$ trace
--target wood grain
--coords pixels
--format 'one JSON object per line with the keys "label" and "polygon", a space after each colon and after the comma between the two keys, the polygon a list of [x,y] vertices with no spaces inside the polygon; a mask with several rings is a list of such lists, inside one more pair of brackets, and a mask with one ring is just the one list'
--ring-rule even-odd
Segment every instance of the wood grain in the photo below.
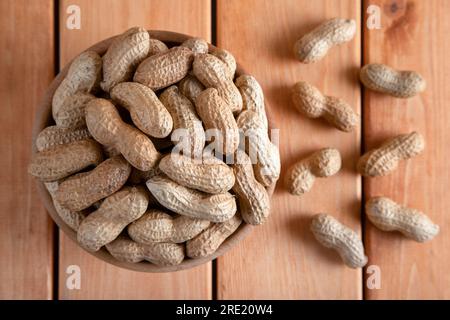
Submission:
{"label": "wood grain", "polygon": [[[217,0],[217,44],[233,52],[240,63],[262,83],[273,119],[281,130],[281,152],[284,176],[290,164],[320,147],[337,147],[342,153],[345,167],[337,176],[317,181],[312,191],[302,197],[289,196],[281,180],[274,196],[272,215],[267,225],[256,228],[251,235],[217,262],[217,295],[219,299],[287,298],[314,299],[341,298],[362,299],[362,287],[367,299],[450,299],[450,275],[446,270],[450,260],[449,216],[446,209],[450,204],[447,192],[450,181],[448,150],[450,114],[447,104],[450,99],[450,64],[448,60],[450,23],[445,15],[450,9],[450,3],[445,0],[364,0],[361,9],[358,1],[296,0],[261,1]],[[427,144],[425,153],[401,165],[393,174],[382,178],[364,179],[365,198],[382,195],[425,212],[441,227],[441,234],[430,243],[418,244],[395,233],[381,232],[365,221],[365,244],[370,264],[381,267],[381,290],[365,289],[361,271],[344,267],[335,253],[319,246],[312,237],[308,225],[312,214],[318,212],[331,213],[356,230],[360,230],[361,180],[354,172],[355,162],[360,152],[360,135],[358,131],[350,134],[341,133],[319,121],[307,119],[293,110],[289,89],[297,80],[307,80],[326,93],[343,98],[359,112],[361,96],[357,76],[362,54],[360,33],[351,42],[332,49],[322,61],[304,66],[294,59],[291,46],[299,36],[327,18],[338,16],[356,18],[359,26],[359,17],[370,3],[381,8],[381,30],[364,30],[364,63],[383,62],[400,69],[413,69],[423,74],[428,84],[426,92],[412,99],[402,100],[366,91],[363,97],[364,149],[370,149],[386,138],[414,130],[424,133]],[[35,184],[26,169],[30,158],[31,130],[35,108],[54,75],[54,0],[2,0],[0,4],[0,72],[0,95],[3,105],[0,119],[1,187],[0,250],[0,299],[51,299],[53,280],[53,225],[38,197]],[[135,25],[180,32],[211,39],[211,1],[149,0],[60,0],[60,57],[61,67],[81,51],[98,41]],[[147,274],[128,271],[106,264],[90,256],[64,235],[60,233],[59,260],[59,299],[208,299],[212,297],[211,264],[186,271],[167,274]],[[66,30],[67,6],[73,4],[81,7],[81,30]],[[81,290],[68,290],[65,285],[68,265],[81,266]]]}
{"label": "wood grain", "polygon": [[[119,33],[133,26],[142,26],[150,29],[171,31],[183,33],[211,40],[211,8],[209,0],[192,0],[188,1],[178,0],[98,0],[94,1],[82,0],[60,0],[60,30],[61,36],[60,51],[61,63],[69,61],[84,49],[105,38]],[[81,10],[81,30],[70,30],[66,28],[67,9],[68,5],[78,5]]]}
{"label": "wood grain", "polygon": [[[191,1],[168,1],[146,0],[122,1],[112,0],[90,1],[86,0],[68,1],[63,0],[60,4],[60,31],[61,67],[78,53],[98,41],[123,31],[132,26],[142,26],[148,29],[161,29],[180,32],[202,37],[210,41],[210,2],[205,0]],[[190,270],[173,273],[161,274],[148,274],[129,271],[107,264],[87,254],[73,242],[61,233],[60,238],[60,299],[208,299],[212,298],[211,273],[211,262]],[[80,7],[82,19],[81,30],[69,30],[65,29],[66,9],[69,4],[75,4]],[[81,266],[81,290],[68,290],[65,285],[67,275],[65,271],[68,266],[73,264]]]}
{"label": "wood grain", "polygon": [[53,224],[43,207],[37,194],[34,180],[27,172],[27,167],[30,160],[31,146],[31,131],[35,108],[47,86],[54,76],[53,1],[49,0],[28,1],[6,0],[0,2],[1,17],[0,22],[0,98],[2,102],[2,115],[0,119],[0,167],[0,206],[1,210],[0,219],[0,299],[51,299],[53,282]]}
{"label": "wood grain", "polygon": [[407,239],[396,233],[388,233],[377,230],[368,221],[366,228],[366,246],[369,256],[369,264],[379,265],[381,272],[381,290],[366,290],[366,298],[371,299],[450,299],[450,276],[448,269],[450,258],[450,236],[448,229],[450,225],[448,188],[450,184],[450,173],[448,166],[450,132],[448,128],[450,121],[450,111],[448,104],[450,93],[448,86],[450,79],[449,43],[450,23],[446,15],[450,8],[450,2],[442,0],[423,1],[417,0],[403,1],[382,0],[364,2],[364,9],[370,4],[376,4],[381,10],[381,30],[364,30],[364,63],[378,62],[387,64],[399,69],[408,69],[420,72],[427,81],[427,90],[421,95],[405,100],[366,91],[364,97],[365,148],[369,149],[376,146],[382,139],[414,130],[424,134],[426,142],[426,150],[422,155],[401,164],[395,172],[387,176],[373,179],[364,179],[365,192],[366,198],[380,195],[387,196],[405,205],[422,210],[441,226],[441,233],[429,243],[419,244]]}
{"label": "wood grain", "polygon": [[361,61],[361,43],[359,31],[351,42],[332,49],[322,61],[309,65],[304,65],[294,59],[293,44],[300,36],[326,19],[338,16],[356,19],[358,27],[361,13],[359,2],[351,1],[309,1],[305,0],[257,1],[219,0],[217,6],[217,45],[231,51],[245,68],[259,80],[265,92],[271,114],[280,131],[280,147],[282,162],[282,178],[293,163],[311,152],[324,147],[339,148],[343,158],[343,169],[336,176],[318,181],[311,192],[301,197],[289,196],[281,178],[273,197],[271,216],[267,224],[254,230],[252,234],[236,248],[218,260],[218,299],[362,299],[362,271],[345,267],[335,252],[321,247],[314,239],[309,230],[310,217],[315,213],[322,212],[330,213],[359,232],[361,228],[360,221],[361,179],[355,172],[355,162],[360,152],[360,128],[351,133],[342,133],[320,121],[308,119],[296,112],[291,102],[290,90],[295,81],[304,80],[310,82],[327,94],[342,98],[352,105],[355,111],[360,112],[360,89],[357,74]]}

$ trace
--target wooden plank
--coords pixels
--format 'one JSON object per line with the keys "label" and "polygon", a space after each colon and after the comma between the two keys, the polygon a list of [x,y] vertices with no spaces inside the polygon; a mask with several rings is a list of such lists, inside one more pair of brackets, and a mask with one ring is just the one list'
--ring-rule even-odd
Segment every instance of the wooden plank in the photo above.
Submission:
{"label": "wooden plank", "polygon": [[406,239],[399,234],[382,232],[376,229],[368,222],[366,228],[366,247],[370,257],[370,263],[380,266],[381,276],[381,290],[366,290],[366,298],[374,299],[450,299],[450,275],[448,271],[450,235],[447,231],[450,225],[448,210],[450,199],[447,194],[450,181],[450,174],[448,170],[448,158],[450,154],[447,142],[450,138],[448,127],[450,120],[450,111],[448,107],[450,92],[447,87],[450,80],[449,42],[450,24],[446,14],[450,9],[450,2],[442,0],[422,1],[418,0],[404,1],[371,0],[364,3],[364,9],[370,4],[377,5],[381,10],[381,30],[364,30],[364,63],[378,62],[387,64],[399,69],[417,70],[427,79],[427,89],[423,94],[409,99],[398,99],[367,91],[364,96],[365,148],[369,149],[376,146],[385,138],[415,130],[423,134],[426,141],[426,151],[421,155],[407,162],[402,163],[396,171],[388,176],[372,179],[364,179],[366,198],[382,195],[390,197],[402,204],[425,211],[441,228],[441,233],[429,243],[421,244]]}
{"label": "wooden plank", "polygon": [[0,96],[2,103],[2,115],[0,119],[0,165],[1,169],[0,174],[0,250],[2,257],[0,261],[0,299],[51,299],[53,282],[53,225],[38,197],[34,180],[27,172],[27,167],[30,160],[31,146],[31,132],[35,110],[46,88],[54,76],[54,36],[53,1],[49,0],[30,1],[22,0],[0,0],[0,10],[2,17],[0,21]]}
{"label": "wooden plank", "polygon": [[[156,29],[174,31],[201,37],[210,40],[211,20],[210,2],[206,0],[190,1],[174,0],[168,1],[146,0],[121,1],[113,0],[90,1],[86,0],[64,0],[60,2],[61,67],[78,53],[101,39],[120,33],[133,26],[143,26],[149,29]],[[208,299],[212,298],[211,276],[211,262],[191,270],[166,274],[147,274],[129,271],[109,265],[92,257],[61,233],[60,250],[60,298],[65,299]],[[78,5],[81,10],[81,30],[69,30],[65,28],[66,11],[67,5]],[[65,285],[66,277],[65,269],[70,265],[78,265],[81,269],[81,290],[68,290]]]}
{"label": "wooden plank", "polygon": [[[178,32],[200,37],[211,40],[211,12],[210,1],[204,0],[185,1],[181,0],[167,0],[163,1],[153,0],[98,0],[94,1],[80,0],[71,1],[65,0],[60,0],[61,63],[63,67],[65,62],[69,61],[84,49],[102,39],[119,33],[133,26],[142,26],[153,29]],[[78,5],[81,10],[81,30],[69,30],[65,27],[67,15],[66,10],[69,5]]]}
{"label": "wooden plank", "polygon": [[236,248],[218,260],[218,298],[223,299],[270,299],[324,299],[328,298],[343,299],[362,299],[362,271],[350,269],[343,265],[336,253],[319,246],[309,231],[310,219],[313,213],[324,212],[332,214],[356,230],[360,231],[360,215],[361,181],[354,169],[356,160],[360,152],[360,128],[351,133],[342,133],[319,121],[306,118],[295,111],[291,102],[290,89],[296,81],[305,80],[317,86],[325,93],[343,98],[359,112],[361,99],[357,73],[361,57],[361,43],[359,31],[353,41],[332,50],[322,61],[309,65],[303,65],[293,58],[293,44],[301,35],[326,19],[338,16],[356,19],[358,27],[360,22],[360,3],[352,0],[344,1],[310,1],[304,0],[258,1],[218,0],[217,37],[219,46],[230,50],[244,67],[259,80],[265,92],[268,108],[280,130],[280,147],[282,163],[282,177],[295,161],[315,150],[325,147],[339,148],[343,158],[343,168],[339,174],[325,180],[318,181],[311,192],[301,197],[290,196],[280,180],[272,200],[272,215],[266,225],[256,228],[251,235]]}

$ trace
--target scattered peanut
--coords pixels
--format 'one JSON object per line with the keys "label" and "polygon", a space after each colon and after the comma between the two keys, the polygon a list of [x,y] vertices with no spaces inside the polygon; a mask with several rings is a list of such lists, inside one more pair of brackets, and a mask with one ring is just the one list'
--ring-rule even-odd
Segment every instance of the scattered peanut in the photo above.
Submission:
{"label": "scattered peanut", "polygon": [[58,111],[68,97],[78,92],[82,92],[87,93],[95,90],[98,86],[101,76],[102,58],[95,52],[91,51],[87,51],[82,53],[74,59],[70,66],[66,76],[54,93],[52,101],[52,114],[55,119],[57,118]]}
{"label": "scattered peanut", "polygon": [[326,21],[299,39],[294,46],[294,51],[298,60],[299,60],[303,63],[310,63],[315,62],[323,58],[332,47],[349,41],[354,37],[356,30],[356,24],[355,20],[335,18]]}
{"label": "scattered peanut", "polygon": [[230,76],[230,72],[224,62],[217,57],[211,54],[197,54],[194,60],[193,67],[193,72],[196,77],[206,88],[216,88],[220,96],[226,103],[234,114],[242,111],[242,98],[237,88],[233,82],[233,78]]}
{"label": "scattered peanut", "polygon": [[191,155],[198,157],[201,155],[205,144],[205,133],[201,121],[197,115],[193,104],[186,97],[181,94],[176,86],[171,86],[165,90],[160,96],[160,99],[171,115],[173,120],[173,127],[172,140],[176,142],[176,135],[180,129],[188,131],[186,132],[181,132],[181,142],[182,144],[186,143],[190,148]]}
{"label": "scattered peanut", "polygon": [[198,38],[190,38],[182,43],[180,46],[189,48],[194,54],[207,53],[208,53],[208,44],[204,39]]}
{"label": "scattered peanut", "polygon": [[232,189],[237,195],[239,203],[240,212],[244,221],[252,225],[259,225],[265,222],[270,212],[270,199],[265,187],[255,179],[251,160],[248,155],[246,155],[244,151],[238,149],[236,152],[235,164],[233,166],[234,173],[236,178],[236,182]]}
{"label": "scattered peanut", "polygon": [[423,213],[417,210],[401,206],[390,199],[385,197],[375,197],[366,202],[366,214],[370,221],[378,228],[384,231],[399,231],[407,237],[419,242],[425,242],[431,240],[439,233],[439,226],[435,224]]}
{"label": "scattered peanut", "polygon": [[150,139],[137,129],[123,122],[115,106],[109,101],[105,99],[97,98],[90,101],[86,107],[86,123],[90,133],[101,144],[115,147],[130,163],[130,164],[138,169],[145,171],[149,170],[158,164],[159,155]]}
{"label": "scattered peanut", "polygon": [[213,157],[207,157],[203,159],[195,160],[190,157],[173,153],[171,153],[163,158],[159,164],[159,169],[171,179],[181,185],[211,194],[223,193],[229,190],[233,187],[235,180],[233,173],[233,170],[222,161]]}
{"label": "scattered peanut", "polygon": [[42,151],[59,145],[66,144],[77,141],[84,140],[91,137],[89,132],[86,127],[78,128],[74,129],[68,128],[63,128],[56,126],[49,126],[39,133],[36,139],[36,147],[38,151]]}
{"label": "scattered peanut", "polygon": [[153,90],[161,89],[169,86],[181,80],[187,75],[192,63],[194,54],[190,49],[183,47],[173,47],[167,51],[159,54],[153,55],[144,60],[138,67],[134,76],[134,81],[147,86]]}
{"label": "scattered peanut", "polygon": [[225,154],[231,154],[235,152],[239,145],[239,130],[231,110],[226,103],[219,95],[216,89],[212,88],[209,88],[200,93],[195,102],[196,109],[206,128],[207,129],[214,129],[218,130],[216,137],[216,146],[219,152]]}
{"label": "scattered peanut", "polygon": [[247,139],[247,151],[254,164],[254,170],[256,179],[266,187],[274,185],[280,176],[281,167],[279,151],[277,146],[273,144],[270,140],[262,119],[255,111],[247,110],[241,113],[237,119],[237,123],[239,128]]}
{"label": "scattered peanut", "polygon": [[157,265],[164,266],[178,265],[184,260],[184,246],[179,244],[169,243],[153,243],[145,245],[137,243],[124,236],[120,236],[116,239],[105,246],[113,257],[120,261],[135,263],[145,260]]}
{"label": "scattered peanut", "polygon": [[179,85],[179,89],[183,95],[189,99],[194,104],[197,97],[205,88],[201,82],[198,79],[191,75],[187,75],[184,79],[180,81]]}
{"label": "scattered peanut", "polygon": [[137,65],[147,57],[150,47],[150,38],[148,33],[143,27],[134,27],[117,37],[109,47],[106,53],[103,57],[103,81],[101,82],[101,86],[104,91],[108,92],[117,84],[125,81],[129,81],[133,76],[133,72]]}
{"label": "scattered peanut", "polygon": [[239,90],[241,94],[243,102],[243,110],[251,110],[255,112],[260,116],[265,128],[268,128],[268,122],[266,114],[265,109],[264,95],[261,87],[257,81],[253,76],[249,75],[242,75],[237,78],[235,83]]}
{"label": "scattered peanut", "polygon": [[97,251],[103,246],[111,242],[119,236],[122,231],[127,225],[141,217],[146,211],[148,204],[148,195],[143,187],[126,187],[106,198],[97,210],[90,214],[82,221],[77,233],[77,240],[81,246],[90,251]]}
{"label": "scattered peanut", "polygon": [[326,247],[337,251],[346,265],[352,268],[361,268],[367,264],[368,259],[364,253],[364,246],[357,233],[342,224],[337,220],[331,216],[326,214],[318,214],[313,217],[311,224],[311,230],[319,243]]}
{"label": "scattered peanut", "polygon": [[115,86],[110,93],[113,100],[127,109],[130,113],[133,122],[140,130],[149,135],[154,137],[161,138],[167,137],[171,133],[173,125],[172,117],[153,91],[149,88],[138,83],[130,82],[124,82]]}
{"label": "scattered peanut", "polygon": [[103,159],[102,149],[98,143],[91,139],[84,140],[76,141],[62,145],[58,145],[35,154],[32,159],[27,172],[45,182],[58,180],[69,176],[81,170],[90,166],[99,164]]}
{"label": "scattered peanut", "polygon": [[157,209],[152,209],[148,211],[140,218],[128,226],[128,233],[133,240],[139,243],[148,244],[158,242],[165,242],[182,243],[193,238],[205,229],[210,225],[210,221],[201,219],[196,219],[180,215],[173,217],[165,212]]}
{"label": "scattered peanut", "polygon": [[425,142],[423,136],[416,132],[409,133],[411,134],[400,135],[389,140],[384,143],[378,148],[365,153],[358,161],[358,170],[362,175],[374,177],[375,176],[382,176],[387,174],[396,169],[400,160],[406,160],[419,154],[425,148]]}
{"label": "scattered peanut", "polygon": [[325,148],[314,153],[308,157],[296,163],[289,171],[287,176],[288,180],[287,183],[290,193],[294,195],[300,195],[310,191],[317,177],[328,177],[337,173],[341,167],[341,157],[339,152],[337,149]]}
{"label": "scattered peanut", "polygon": [[401,98],[409,98],[425,90],[426,86],[426,82],[422,76],[418,73],[413,71],[398,71],[388,66],[381,64],[368,64],[363,67],[360,72],[360,79],[364,86],[369,89]]}
{"label": "scattered peanut", "polygon": [[224,222],[220,223],[215,223],[206,229],[201,233],[191,240],[187,241],[186,246],[187,255],[191,258],[196,258],[208,256],[214,253],[227,238],[236,231],[242,222],[242,219],[238,213],[230,219]]}
{"label": "scattered peanut", "polygon": [[328,122],[338,129],[342,131],[348,132],[352,131],[359,121],[359,117],[347,103],[338,98],[324,95],[315,87],[305,82],[301,81],[295,84],[292,90],[292,97],[294,105],[301,113],[310,118],[318,118],[323,117]]}
{"label": "scattered peanut", "polygon": [[212,195],[193,190],[180,185],[164,176],[155,176],[148,180],[146,184],[150,191],[159,203],[168,209],[176,213],[193,218],[208,220],[212,222],[222,222],[231,218],[236,212],[237,208],[234,196],[229,193],[224,193]]}
{"label": "scattered peanut", "polygon": [[118,156],[105,160],[94,169],[86,173],[75,175],[61,183],[56,193],[56,200],[64,207],[72,211],[80,211],[90,206],[96,202],[112,194],[120,189],[125,183],[130,175],[131,167],[122,156]]}

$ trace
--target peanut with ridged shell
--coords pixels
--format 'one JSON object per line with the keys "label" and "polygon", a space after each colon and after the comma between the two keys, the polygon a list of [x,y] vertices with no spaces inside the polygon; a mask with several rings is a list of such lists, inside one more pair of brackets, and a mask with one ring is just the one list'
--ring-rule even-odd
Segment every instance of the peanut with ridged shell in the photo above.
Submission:
{"label": "peanut with ridged shell", "polygon": [[176,182],[184,186],[208,193],[215,194],[227,192],[229,190],[233,187],[235,180],[232,169],[222,161],[214,157],[206,157],[202,159],[196,159],[175,153],[171,153],[164,157],[159,164],[159,169],[170,178]]}
{"label": "peanut with ridged shell", "polygon": [[147,31],[141,27],[135,27],[128,30],[116,38],[109,47],[103,58],[103,80],[100,85],[104,91],[109,92],[116,84],[127,81],[132,79],[134,70],[148,55],[150,47],[150,37]]}
{"label": "peanut with ridged shell", "polygon": [[434,238],[439,232],[439,226],[434,223],[423,213],[415,209],[405,207],[398,204],[392,200],[386,197],[375,197],[368,200],[365,207],[368,219],[378,228],[384,231],[399,231],[405,236],[418,242],[425,242]]}
{"label": "peanut with ridged shell", "polygon": [[140,244],[124,236],[120,236],[116,239],[105,246],[110,254],[118,260],[131,263],[137,263],[146,260],[156,265],[165,266],[171,266],[180,264],[184,258],[184,246],[180,244],[170,243],[162,243]]}
{"label": "peanut with ridged shell", "polygon": [[121,155],[108,159],[101,163],[91,171],[73,176],[61,183],[56,193],[56,200],[64,207],[73,211],[80,211],[90,206],[96,202],[112,194],[120,189],[126,183],[131,171],[131,167]]}
{"label": "peanut with ridged shell", "polygon": [[90,101],[86,107],[86,123],[89,131],[95,140],[104,145],[115,147],[125,158],[132,166],[140,170],[145,171],[149,170],[156,166],[160,156],[150,139],[139,130],[123,121],[114,105],[106,99],[97,98]]}
{"label": "peanut with ridged shell", "polygon": [[180,132],[182,138],[180,142],[185,143],[190,146],[190,150],[185,150],[193,156],[198,157],[202,154],[205,143],[205,134],[202,123],[197,114],[194,106],[189,99],[182,95],[176,86],[172,86],[162,91],[164,92],[160,95],[160,99],[171,115],[173,120],[173,127],[172,140],[175,140],[177,132]]}
{"label": "peanut with ridged shell", "polygon": [[217,90],[213,88],[208,88],[199,94],[195,101],[196,109],[205,126],[206,129],[217,129],[216,144],[217,148],[220,148],[219,152],[225,154],[231,154],[235,152],[239,145],[239,129],[232,112],[224,100],[219,95]]}
{"label": "peanut with ridged shell", "polygon": [[191,75],[188,75],[180,81],[179,85],[179,89],[182,94],[186,97],[194,104],[197,97],[205,88],[201,82],[198,79]]}
{"label": "peanut with ridged shell", "polygon": [[426,81],[420,74],[414,71],[399,71],[382,64],[368,64],[363,67],[360,72],[360,79],[366,88],[400,98],[410,98],[425,90],[426,86]]}
{"label": "peanut with ridged shell", "polygon": [[193,258],[205,257],[210,255],[214,253],[227,238],[235,232],[242,223],[242,219],[240,215],[236,214],[230,219],[224,222],[220,223],[215,223],[206,229],[201,233],[191,240],[187,241],[186,246],[186,253],[188,257]]}
{"label": "peanut with ridged shell", "polygon": [[228,78],[233,79],[237,66],[236,61],[233,55],[228,51],[224,49],[218,48],[217,48],[210,53],[218,58],[226,65]]}
{"label": "peanut with ridged shell", "polygon": [[405,160],[413,157],[422,152],[425,146],[425,142],[423,136],[415,131],[411,133],[397,136],[386,141],[381,146],[366,153],[359,159],[357,166],[360,173],[365,176],[373,177],[386,175],[396,169],[400,160]]}
{"label": "peanut with ridged shell", "polygon": [[59,111],[59,110],[67,98],[78,92],[88,93],[96,90],[99,84],[101,77],[102,63],[102,59],[99,54],[93,51],[85,51],[74,59],[70,66],[66,76],[55,91],[52,100],[52,114],[55,119]]}
{"label": "peanut with ridged shell", "polygon": [[233,169],[236,181],[233,190],[236,193],[239,203],[240,212],[244,221],[252,225],[259,225],[264,223],[267,219],[270,213],[270,198],[264,186],[255,179],[251,160],[245,152],[241,150],[236,151],[235,163]]}
{"label": "peanut with ridged shell", "polygon": [[363,268],[367,263],[368,259],[364,252],[364,246],[358,234],[331,216],[326,214],[318,214],[313,217],[310,227],[312,232],[319,243],[326,247],[337,251],[346,265],[352,268]]}
{"label": "peanut with ridged shell", "polygon": [[79,244],[86,249],[93,252],[98,250],[103,246],[111,242],[119,236],[122,231],[127,225],[141,217],[145,212],[147,208],[149,199],[146,190],[142,187],[126,187],[109,196],[103,201],[98,209],[87,216],[81,223],[77,231],[77,239]]}
{"label": "peanut with ridged shell", "polygon": [[98,143],[91,139],[86,139],[84,140],[76,141],[66,144],[57,145],[51,148],[42,151],[35,154],[32,159],[28,169],[29,173],[43,181],[49,182],[58,180],[69,176],[90,166],[99,164],[103,159],[102,149]]}
{"label": "peanut with ridged shell", "polygon": [[208,44],[204,39],[198,38],[191,38],[184,41],[181,45],[182,47],[186,47],[190,49],[195,54],[207,53],[208,51]]}
{"label": "peanut with ridged shell", "polygon": [[292,98],[295,108],[309,118],[324,118],[329,123],[341,131],[348,132],[352,131],[359,122],[359,115],[344,101],[338,98],[324,95],[315,87],[303,81],[300,81],[295,84],[292,90]]}
{"label": "peanut with ridged shell", "polygon": [[236,213],[237,209],[236,202],[234,196],[228,192],[224,193],[211,195],[182,186],[164,176],[154,176],[146,182],[147,187],[160,204],[173,212],[193,218],[203,219],[213,222],[222,222],[228,220]]}
{"label": "peanut with ridged shell", "polygon": [[149,43],[149,50],[148,54],[149,56],[165,52],[169,50],[169,49],[165,43],[159,40],[154,38],[150,38]]}
{"label": "peanut with ridged shell", "polygon": [[227,66],[217,57],[211,54],[197,54],[194,60],[193,67],[193,73],[198,80],[207,88],[215,88],[218,92],[220,96],[226,103],[234,114],[242,111],[242,98],[237,88],[234,83]]}
{"label": "peanut with ridged shell", "polygon": [[243,102],[243,110],[250,110],[256,112],[260,117],[266,128],[268,128],[268,122],[265,109],[264,95],[261,87],[257,81],[253,76],[249,75],[241,75],[236,79],[235,83],[239,90],[241,94]]}
{"label": "peanut with ridged shell", "polygon": [[306,158],[299,161],[291,167],[287,175],[287,183],[290,193],[294,195],[301,195],[311,190],[311,189],[317,177],[328,177],[336,174],[340,170],[342,161],[339,151],[337,149],[329,148],[325,148],[315,152]]}
{"label": "peanut with ridged shell", "polygon": [[76,211],[72,211],[65,208],[61,206],[59,202],[56,199],[56,193],[59,187],[60,181],[55,181],[53,182],[48,182],[44,183],[44,184],[50,195],[56,212],[63,221],[65,223],[73,230],[77,231],[81,223],[84,219],[89,213],[88,210]]}
{"label": "peanut with ridged shell", "polygon": [[63,128],[77,128],[86,126],[85,117],[85,107],[88,102],[95,98],[95,96],[88,93],[78,92],[66,98],[54,116],[54,119],[57,126]]}
{"label": "peanut with ridged shell", "polygon": [[261,117],[254,111],[250,110],[245,110],[237,117],[237,124],[245,138],[247,150],[254,164],[254,170],[256,179],[266,187],[271,186],[277,181],[280,175],[281,167],[280,156],[278,147],[270,141],[267,130]]}
{"label": "peanut with ridged shell", "polygon": [[165,242],[182,243],[193,238],[205,229],[210,225],[210,221],[202,219],[191,218],[186,216],[180,215],[172,216],[164,211],[156,209],[150,209],[140,218],[128,226],[128,233],[133,240],[139,243],[148,244],[158,242]]}
{"label": "peanut with ridged shell", "polygon": [[138,83],[130,82],[124,82],[115,86],[110,93],[113,100],[125,108],[130,112],[131,118],[136,127],[148,135],[158,138],[163,138],[168,136],[171,132],[173,127],[173,123],[171,115],[152,90],[145,86]]}
{"label": "peanut with ridged shell", "polygon": [[86,127],[74,128],[63,128],[56,126],[47,127],[39,133],[36,139],[36,147],[38,151],[42,151],[59,145],[66,144],[77,141],[84,140],[91,137],[90,133]]}
{"label": "peanut with ridged shell", "polygon": [[354,20],[337,18],[333,18],[324,22],[314,29],[297,40],[294,46],[294,51],[298,60],[299,60],[303,63],[310,63],[315,62],[323,58],[332,47],[350,41],[354,37],[356,30],[356,23]]}
{"label": "peanut with ridged shell", "polygon": [[147,86],[153,90],[158,90],[174,84],[181,80],[187,75],[192,64],[194,54],[190,49],[183,47],[174,47],[166,51],[149,57],[142,62],[138,67],[133,78],[134,82],[137,82]]}

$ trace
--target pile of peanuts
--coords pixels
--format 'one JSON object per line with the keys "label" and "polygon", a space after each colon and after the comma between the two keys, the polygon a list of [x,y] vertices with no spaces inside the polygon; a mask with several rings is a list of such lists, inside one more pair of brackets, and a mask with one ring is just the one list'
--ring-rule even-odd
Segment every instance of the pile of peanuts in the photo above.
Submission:
{"label": "pile of peanuts", "polygon": [[[423,242],[433,239],[439,232],[439,227],[420,211],[402,206],[387,197],[375,197],[368,200],[365,207],[368,219],[378,228],[385,231],[399,231],[407,237],[419,242]],[[310,118],[323,118],[331,125],[344,132],[351,132],[358,123],[359,117],[346,102],[338,98],[324,95],[315,87],[301,80],[292,87],[292,97],[294,105],[301,113]],[[423,136],[415,131],[410,133],[399,135],[383,143],[379,147],[364,154],[358,161],[357,169],[360,174],[367,177],[384,176],[396,169],[399,161],[411,158],[423,151],[425,143]],[[345,264],[352,268],[364,267],[369,262],[364,252],[364,246],[358,234],[328,214],[317,214],[312,219],[310,229],[319,243],[338,252]],[[294,46],[296,57],[303,63],[315,62],[324,57],[331,47],[352,40],[356,31],[356,24],[354,20],[335,18],[327,21],[299,39]],[[369,64],[360,69],[360,81],[368,89],[400,98],[410,98],[424,90],[427,84],[421,75],[413,71],[398,71],[383,64]],[[338,150],[331,148],[324,148],[299,161],[289,169],[286,179],[286,183],[291,194],[299,196],[311,190],[316,178],[330,177],[340,171],[342,159]]]}
{"label": "pile of peanuts", "polygon": [[[268,192],[274,186],[280,175],[280,161],[278,149],[270,140],[262,90],[255,78],[249,75],[236,75],[236,61],[228,51],[210,47],[203,39],[193,38],[170,48],[164,43],[151,37],[144,28],[134,27],[114,39],[103,57],[93,51],[85,51],[73,60],[65,77],[53,95],[52,114],[55,124],[44,129],[36,139],[37,152],[29,165],[29,173],[43,182],[51,195],[55,209],[62,221],[76,232],[78,243],[87,250],[95,252],[104,248],[117,260],[134,263],[145,261],[161,266],[178,265],[186,258],[194,259],[212,255],[243,222],[258,226],[267,220],[270,210],[270,196]],[[251,149],[255,154],[255,160],[250,155]]]}
{"label": "pile of peanuts", "polygon": [[[280,160],[278,148],[270,139],[262,89],[256,79],[249,75],[236,75],[236,61],[228,51],[216,48],[211,49],[203,39],[193,38],[171,48],[153,37],[143,28],[135,27],[116,37],[103,57],[92,51],[85,51],[73,60],[65,78],[55,92],[52,101],[52,113],[55,124],[44,129],[36,138],[37,151],[29,167],[29,172],[45,183],[57,212],[63,221],[76,232],[79,245],[94,253],[104,247],[118,260],[135,263],[144,261],[163,266],[180,264],[186,257],[192,259],[211,256],[243,222],[258,226],[267,220],[270,210],[270,198],[268,190],[274,186],[280,175]],[[439,227],[420,211],[403,206],[386,197],[376,197],[366,201],[367,218],[380,230],[391,231],[396,230],[419,242],[429,241],[439,233]],[[301,81],[292,86],[292,97],[295,108],[309,118],[322,118],[339,130],[350,133],[359,123],[359,115],[342,99],[325,95],[309,83]],[[398,162],[418,155],[424,148],[424,137],[416,132],[396,136],[363,155],[358,162],[358,173],[368,177],[384,176],[397,168]],[[353,268],[363,267],[368,261],[359,235],[328,214],[317,214],[312,219],[311,230],[321,245],[337,250],[346,265]],[[325,56],[331,47],[353,40],[356,30],[355,20],[334,18],[323,23],[295,43],[294,52],[302,63],[316,62]],[[366,88],[401,98],[409,98],[425,90],[426,84],[421,75],[413,71],[399,71],[381,64],[368,64],[360,70],[360,80]],[[342,160],[338,149],[323,148],[296,163],[287,173],[286,183],[291,194],[299,196],[311,190],[316,179],[335,175],[341,168]]]}

